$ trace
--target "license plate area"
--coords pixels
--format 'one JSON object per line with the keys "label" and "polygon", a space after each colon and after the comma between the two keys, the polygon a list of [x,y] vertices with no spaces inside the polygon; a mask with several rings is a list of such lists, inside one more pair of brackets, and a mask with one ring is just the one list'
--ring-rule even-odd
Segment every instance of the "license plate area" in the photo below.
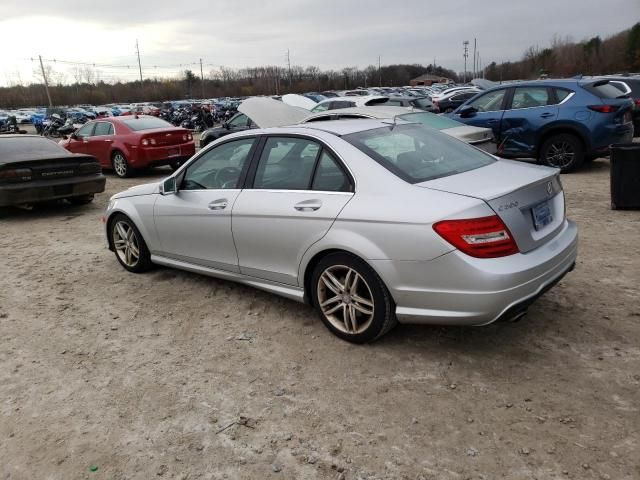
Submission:
{"label": "license plate area", "polygon": [[624,123],[627,123],[632,121],[632,115],[631,111],[626,111],[624,115]]}
{"label": "license plate area", "polygon": [[178,148],[171,148],[167,150],[167,156],[170,157],[179,156],[180,154],[180,149]]}
{"label": "license plate area", "polygon": [[553,219],[552,213],[550,205],[548,201],[545,201],[531,208],[531,212],[535,230],[540,230],[551,223],[552,223]]}
{"label": "license plate area", "polygon": [[58,186],[53,186],[53,191],[54,195],[64,195],[71,194],[73,191],[73,185],[56,185]]}

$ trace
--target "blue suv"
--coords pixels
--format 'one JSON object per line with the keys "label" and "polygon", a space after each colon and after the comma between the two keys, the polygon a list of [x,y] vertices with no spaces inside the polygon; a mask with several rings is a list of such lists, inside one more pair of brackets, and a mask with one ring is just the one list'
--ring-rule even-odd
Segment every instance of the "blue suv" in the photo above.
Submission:
{"label": "blue suv", "polygon": [[465,124],[493,129],[498,145],[498,155],[509,158],[536,158],[539,162],[568,172],[577,169],[583,162],[608,154],[609,144],[631,142],[633,137],[632,109],[633,101],[607,80],[588,80],[564,79],[514,83],[493,88],[477,95],[467,101],[448,116]]}

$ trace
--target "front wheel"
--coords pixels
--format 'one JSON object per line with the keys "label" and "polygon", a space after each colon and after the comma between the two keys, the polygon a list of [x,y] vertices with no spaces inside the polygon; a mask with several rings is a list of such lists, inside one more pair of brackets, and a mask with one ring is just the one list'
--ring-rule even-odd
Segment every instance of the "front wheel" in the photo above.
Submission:
{"label": "front wheel", "polygon": [[552,136],[545,141],[540,149],[539,158],[539,162],[551,167],[560,168],[562,173],[566,173],[576,169],[584,162],[585,152],[582,143],[576,136],[569,134],[558,134]]}
{"label": "front wheel", "polygon": [[127,270],[134,273],[141,273],[150,270],[152,265],[148,248],[141,234],[133,222],[127,217],[121,214],[117,214],[110,222],[109,234],[112,245],[119,263]]}
{"label": "front wheel", "polygon": [[345,253],[332,253],[322,259],[314,269],[311,285],[311,293],[314,306],[318,309],[322,320],[326,327],[339,338],[354,343],[366,343],[376,340],[394,327],[396,323],[394,303],[385,285],[373,269],[358,257]]}

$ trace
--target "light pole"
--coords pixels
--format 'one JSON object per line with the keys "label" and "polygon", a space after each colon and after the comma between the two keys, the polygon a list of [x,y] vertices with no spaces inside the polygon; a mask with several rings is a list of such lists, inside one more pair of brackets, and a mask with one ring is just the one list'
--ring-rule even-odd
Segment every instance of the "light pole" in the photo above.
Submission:
{"label": "light pole", "polygon": [[464,64],[463,83],[466,83],[466,64],[468,56],[468,51],[469,41],[464,39],[463,44],[463,50]]}

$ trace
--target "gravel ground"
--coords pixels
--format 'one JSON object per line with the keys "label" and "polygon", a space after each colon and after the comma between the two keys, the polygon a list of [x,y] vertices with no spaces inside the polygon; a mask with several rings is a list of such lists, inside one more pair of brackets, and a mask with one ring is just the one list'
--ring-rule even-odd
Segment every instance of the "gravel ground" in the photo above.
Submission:
{"label": "gravel ground", "polygon": [[128,274],[104,246],[100,217],[110,195],[129,186],[156,179],[169,171],[156,170],[125,181],[108,174],[107,191],[89,206],[56,205],[15,213],[0,221],[0,479],[12,479],[296,479],[639,479],[640,475],[640,211],[610,211],[608,161],[598,160],[579,173],[563,176],[570,216],[580,225],[581,245],[577,269],[535,303],[523,321],[479,328],[399,327],[375,344],[358,347],[338,340],[326,330],[311,308],[251,288],[188,273],[161,268],[145,275]]}

